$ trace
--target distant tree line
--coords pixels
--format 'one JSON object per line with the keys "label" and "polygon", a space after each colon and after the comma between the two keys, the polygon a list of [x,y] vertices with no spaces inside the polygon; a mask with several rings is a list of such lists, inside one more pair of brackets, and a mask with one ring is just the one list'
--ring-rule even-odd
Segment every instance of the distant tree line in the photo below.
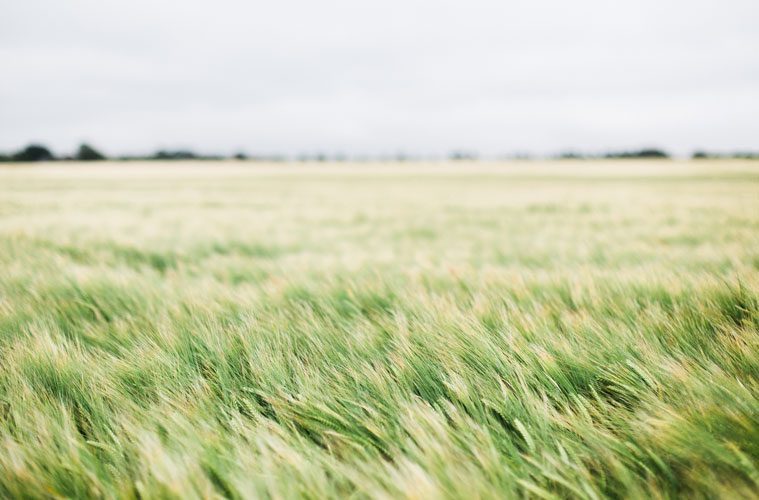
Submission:
{"label": "distant tree line", "polygon": [[[120,156],[111,158],[87,143],[82,143],[73,155],[56,156],[48,147],[40,144],[33,143],[11,154],[0,153],[0,162],[32,162],[55,161],[84,161],[119,160],[125,161],[136,160],[220,160],[228,158],[222,155],[201,155],[188,150],[159,150],[149,155],[134,155]],[[250,158],[245,154],[241,152],[234,154],[231,158],[242,160]],[[264,157],[269,161],[274,157]]]}
{"label": "distant tree line", "polygon": [[91,146],[85,143],[81,144],[74,155],[58,157],[48,148],[44,145],[33,143],[11,154],[0,154],[0,161],[9,162],[32,162],[55,161],[88,161],[107,160],[106,156]]}
{"label": "distant tree line", "polygon": [[661,149],[655,148],[645,148],[637,150],[619,151],[614,151],[597,154],[591,154],[574,151],[568,151],[560,153],[556,158],[563,159],[651,159],[665,159],[671,157],[669,153]]}
{"label": "distant tree line", "polygon": [[28,162],[51,161],[56,159],[49,149],[44,146],[37,144],[31,144],[26,147],[10,155],[3,155],[3,160],[7,161],[24,162]]}
{"label": "distant tree line", "polygon": [[702,150],[697,150],[692,155],[692,159],[759,159],[759,152],[744,151],[740,151],[728,153],[719,153],[709,152]]}
{"label": "distant tree line", "polygon": [[[668,158],[672,157],[669,153],[663,150],[655,148],[646,148],[638,150],[615,152],[610,152],[598,154],[587,154],[574,151],[569,151],[563,152],[555,156],[555,158],[562,159],[647,159]],[[759,159],[759,152],[745,151],[740,151],[721,153],[708,152],[703,150],[695,150],[690,157],[693,159]]]}
{"label": "distant tree line", "polygon": [[[138,161],[155,160],[162,161],[185,160],[223,160],[227,159],[276,162],[288,161],[288,157],[276,154],[264,155],[249,155],[243,152],[238,152],[230,156],[201,154],[186,149],[172,150],[161,149],[150,155],[132,155],[109,157],[89,144],[82,143],[73,155],[56,156],[49,148],[41,144],[33,143],[15,152],[8,154],[0,153],[0,162],[86,161],[114,160],[125,161]],[[300,162],[341,162],[346,161],[363,162],[376,161],[389,162],[393,161],[398,162],[429,159],[435,158],[409,155],[405,153],[388,154],[375,156],[364,155],[351,157],[342,153],[329,154],[321,152],[296,155],[293,159]],[[645,148],[637,150],[615,151],[600,153],[584,153],[576,151],[566,151],[552,157],[559,159],[664,159],[672,157],[667,151],[657,148]],[[759,159],[759,152],[741,151],[726,153],[717,153],[697,150],[690,156],[694,159]],[[475,161],[480,158],[476,152],[469,150],[454,150],[448,154],[447,159],[451,161]],[[506,160],[528,160],[534,158],[527,153],[520,153],[499,158]]]}

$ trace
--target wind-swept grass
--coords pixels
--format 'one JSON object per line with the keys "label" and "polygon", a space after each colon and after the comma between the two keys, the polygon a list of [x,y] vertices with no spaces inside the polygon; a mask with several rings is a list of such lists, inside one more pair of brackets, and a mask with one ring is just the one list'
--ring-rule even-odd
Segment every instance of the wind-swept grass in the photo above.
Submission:
{"label": "wind-swept grass", "polygon": [[439,498],[757,497],[759,480],[759,167],[750,162],[648,163],[323,167],[160,166],[17,168],[0,171],[0,496],[6,497]]}

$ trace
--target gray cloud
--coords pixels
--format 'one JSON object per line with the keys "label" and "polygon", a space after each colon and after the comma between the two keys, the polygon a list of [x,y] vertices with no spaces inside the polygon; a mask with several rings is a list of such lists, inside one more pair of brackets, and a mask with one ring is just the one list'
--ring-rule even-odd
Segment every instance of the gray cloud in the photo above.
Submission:
{"label": "gray cloud", "polygon": [[158,147],[191,147],[212,152],[247,151],[297,153],[303,151],[375,153],[402,151],[441,154],[459,146],[493,154],[524,150],[551,152],[570,147],[590,150],[658,145],[683,153],[697,146],[716,149],[759,148],[759,31],[755,27],[759,6],[755,1],[646,0],[631,2],[538,0],[504,2],[476,0],[465,2],[389,0],[382,2],[320,1],[245,2],[232,0],[167,2],[146,1],[27,0],[4,6],[0,27],[0,149],[13,149],[31,140],[45,141],[60,151],[70,151],[80,140],[89,140],[112,153],[143,152]]}

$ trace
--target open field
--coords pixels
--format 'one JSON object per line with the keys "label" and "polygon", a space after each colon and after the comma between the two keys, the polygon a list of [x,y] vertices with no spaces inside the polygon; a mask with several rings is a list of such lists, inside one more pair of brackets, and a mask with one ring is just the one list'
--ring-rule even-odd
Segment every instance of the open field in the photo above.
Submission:
{"label": "open field", "polygon": [[0,497],[371,497],[375,498],[616,497],[756,497],[759,486],[759,162],[597,162],[581,163],[399,165],[65,164],[0,169]]}

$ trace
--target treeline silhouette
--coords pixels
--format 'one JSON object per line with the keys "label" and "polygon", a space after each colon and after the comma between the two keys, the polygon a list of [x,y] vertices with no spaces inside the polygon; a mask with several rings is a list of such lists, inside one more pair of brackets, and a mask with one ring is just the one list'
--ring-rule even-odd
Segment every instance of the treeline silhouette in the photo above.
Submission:
{"label": "treeline silhouette", "polygon": [[661,149],[655,148],[644,148],[639,150],[619,151],[615,151],[596,154],[582,153],[574,151],[563,152],[556,156],[556,158],[563,159],[596,159],[600,158],[613,159],[665,159],[671,157],[669,153]]}
{"label": "treeline silhouette", "polygon": [[[41,144],[33,143],[11,154],[0,153],[0,162],[90,161],[114,160],[123,161],[148,161],[152,160],[163,161],[186,160],[244,160],[274,162],[282,162],[291,159],[301,162],[337,162],[350,161],[357,162],[380,161],[388,162],[393,161],[398,162],[431,159],[440,159],[400,153],[374,156],[363,155],[350,157],[340,153],[333,154],[321,153],[301,154],[291,158],[284,155],[249,155],[241,151],[230,156],[201,154],[186,149],[172,150],[161,149],[150,155],[130,155],[110,157],[87,143],[82,143],[73,155],[56,156],[49,148]],[[586,153],[575,151],[566,151],[550,157],[556,159],[666,159],[672,157],[667,151],[657,148],[644,148],[636,150],[603,152],[604,153]],[[726,153],[709,152],[704,150],[695,150],[690,157],[694,159],[759,159],[759,152],[741,151]],[[469,150],[453,150],[446,156],[449,161],[476,161],[480,158],[476,152]],[[534,157],[528,153],[520,153],[498,158],[506,160],[521,160],[540,159],[539,155]]]}
{"label": "treeline silhouette", "polygon": [[[245,153],[237,153],[229,157],[222,155],[203,155],[187,150],[169,150],[161,149],[150,155],[127,155],[110,157],[87,143],[82,143],[73,155],[56,156],[48,147],[40,144],[33,143],[11,154],[0,154],[0,162],[32,162],[55,161],[91,161],[114,160],[127,161],[164,160],[221,160],[229,158],[241,160],[250,159]],[[261,157],[260,159],[271,160],[275,157]]]}
{"label": "treeline silhouette", "polygon": [[745,151],[740,151],[728,153],[718,153],[699,150],[692,154],[692,159],[759,159],[759,152]]}
{"label": "treeline silhouette", "polygon": [[[590,154],[573,151],[563,152],[553,157],[559,159],[644,159],[671,158],[670,154],[663,150],[655,148],[645,148],[638,150],[602,153],[598,154]],[[759,159],[759,152],[741,151],[722,153],[709,152],[702,150],[696,150],[691,155],[691,159]]]}

